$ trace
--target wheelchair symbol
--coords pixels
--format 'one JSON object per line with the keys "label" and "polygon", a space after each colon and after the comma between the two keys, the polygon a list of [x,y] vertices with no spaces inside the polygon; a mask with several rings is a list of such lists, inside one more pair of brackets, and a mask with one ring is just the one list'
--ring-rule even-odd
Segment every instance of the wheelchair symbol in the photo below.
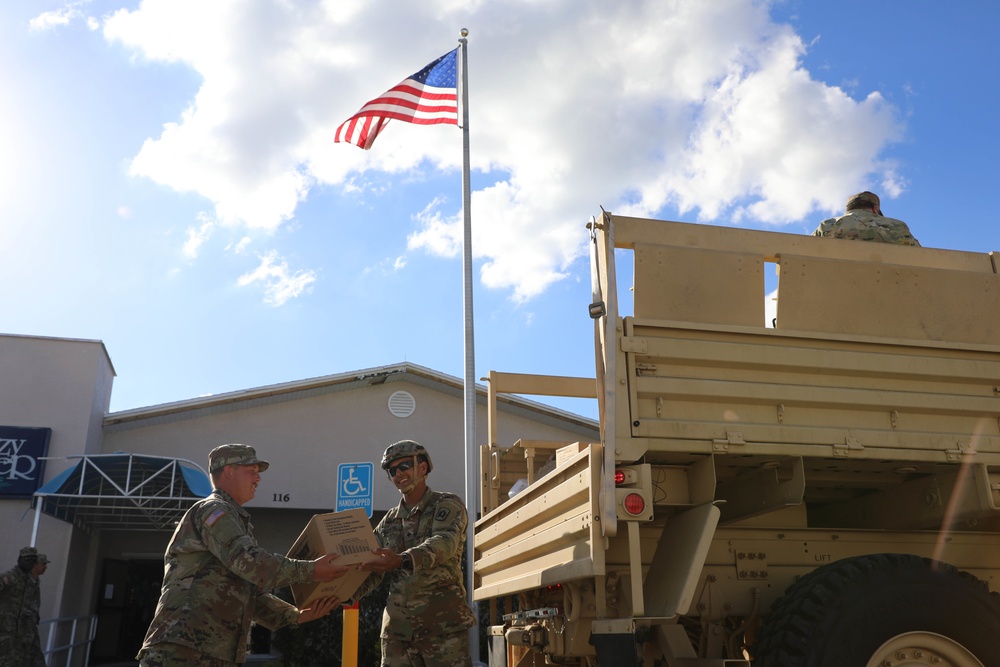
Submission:
{"label": "wheelchair symbol", "polygon": [[342,481],[342,491],[345,496],[355,496],[366,492],[366,488],[361,480],[355,477],[355,467],[349,467],[349,476]]}

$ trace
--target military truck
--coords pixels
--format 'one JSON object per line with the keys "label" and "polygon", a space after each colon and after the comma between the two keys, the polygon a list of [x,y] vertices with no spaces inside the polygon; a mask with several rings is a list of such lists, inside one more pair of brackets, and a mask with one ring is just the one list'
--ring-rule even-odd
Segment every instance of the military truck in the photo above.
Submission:
{"label": "military truck", "polygon": [[[1000,289],[996,254],[901,246],[602,214],[591,223],[595,378],[575,378],[495,372],[489,373],[489,443],[481,448],[481,517],[474,523],[474,600],[490,603],[489,641],[491,667],[535,667],[539,665],[707,667],[863,667],[912,665],[995,667],[1000,664]],[[596,398],[600,437],[596,442],[497,441],[497,397],[506,394]],[[766,317],[768,284],[778,282],[774,314]],[[619,286],[618,265],[633,267],[631,285]]]}

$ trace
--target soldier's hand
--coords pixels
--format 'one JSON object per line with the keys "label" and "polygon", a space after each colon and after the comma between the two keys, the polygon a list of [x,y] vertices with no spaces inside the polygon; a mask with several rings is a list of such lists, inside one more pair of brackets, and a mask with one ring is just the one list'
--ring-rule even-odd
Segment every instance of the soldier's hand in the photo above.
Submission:
{"label": "soldier's hand", "polygon": [[315,600],[309,608],[299,610],[297,623],[301,624],[315,620],[326,616],[334,609],[340,605],[340,600],[336,597],[326,597]]}
{"label": "soldier's hand", "polygon": [[399,569],[403,561],[402,556],[387,548],[381,548],[372,550],[374,557],[370,560],[358,564],[357,569],[379,573],[383,573],[389,571]]}
{"label": "soldier's hand", "polygon": [[325,582],[341,576],[349,570],[348,566],[335,564],[336,559],[339,558],[339,554],[326,554],[313,561],[314,565],[313,581],[318,582]]}

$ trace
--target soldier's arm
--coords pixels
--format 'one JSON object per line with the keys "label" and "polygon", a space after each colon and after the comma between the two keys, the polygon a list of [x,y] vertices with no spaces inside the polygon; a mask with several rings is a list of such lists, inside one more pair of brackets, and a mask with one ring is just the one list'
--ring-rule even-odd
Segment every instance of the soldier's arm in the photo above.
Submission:
{"label": "soldier's arm", "polygon": [[408,551],[413,561],[414,570],[429,568],[454,556],[463,549],[465,533],[468,521],[465,507],[457,497],[448,497],[437,503],[434,512],[431,536]]}
{"label": "soldier's arm", "polygon": [[202,540],[207,549],[223,563],[231,572],[266,591],[296,583],[305,583],[313,580],[314,566],[311,561],[295,560],[267,552],[257,544],[253,537],[245,533],[242,523],[234,511],[222,505],[207,508],[200,523]]}
{"label": "soldier's arm", "polygon": [[299,609],[292,605],[270,594],[265,593],[257,596],[254,615],[254,621],[270,630],[274,631],[286,626],[296,624],[298,620]]}

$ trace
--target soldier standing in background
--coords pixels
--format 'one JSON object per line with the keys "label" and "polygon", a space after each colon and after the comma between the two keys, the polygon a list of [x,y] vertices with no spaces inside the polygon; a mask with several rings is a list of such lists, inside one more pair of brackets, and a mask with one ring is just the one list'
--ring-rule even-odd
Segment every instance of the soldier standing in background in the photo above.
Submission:
{"label": "soldier standing in background", "polygon": [[325,555],[313,561],[295,560],[264,551],[253,536],[249,515],[241,506],[253,498],[262,473],[270,464],[258,458],[252,446],[228,443],[212,450],[208,459],[214,493],[193,505],[180,521],[166,550],[164,582],[157,608],[139,655],[140,667],[232,667],[245,661],[251,622],[256,622],[272,630],[325,617],[340,602],[335,598],[320,599],[310,608],[301,610],[272,595],[269,591],[292,584],[330,580],[343,575],[349,568],[333,564],[337,555]]}
{"label": "soldier standing in background", "polygon": [[881,211],[879,197],[871,192],[865,191],[852,196],[847,200],[845,216],[824,220],[811,235],[827,237],[882,242],[913,246],[920,246],[919,242],[914,238],[906,224],[900,220],[884,217]]}
{"label": "soldier standing in background", "polygon": [[41,554],[33,547],[25,547],[20,550],[16,567],[0,576],[0,667],[45,667],[46,663],[40,645],[38,630],[40,603],[40,590],[39,577],[46,571],[49,561],[45,554]]}
{"label": "soldier standing in background", "polygon": [[411,440],[404,440],[387,447],[380,464],[402,495],[401,503],[388,511],[374,531],[381,547],[375,550],[375,558],[357,567],[378,574],[367,579],[355,596],[357,600],[377,587],[385,575],[392,577],[382,623],[381,640],[383,667],[468,667],[471,663],[468,629],[476,624],[476,618],[466,601],[466,590],[463,582],[462,565],[468,517],[464,504],[456,494],[431,491],[425,480],[432,469],[431,457],[423,446]]}

